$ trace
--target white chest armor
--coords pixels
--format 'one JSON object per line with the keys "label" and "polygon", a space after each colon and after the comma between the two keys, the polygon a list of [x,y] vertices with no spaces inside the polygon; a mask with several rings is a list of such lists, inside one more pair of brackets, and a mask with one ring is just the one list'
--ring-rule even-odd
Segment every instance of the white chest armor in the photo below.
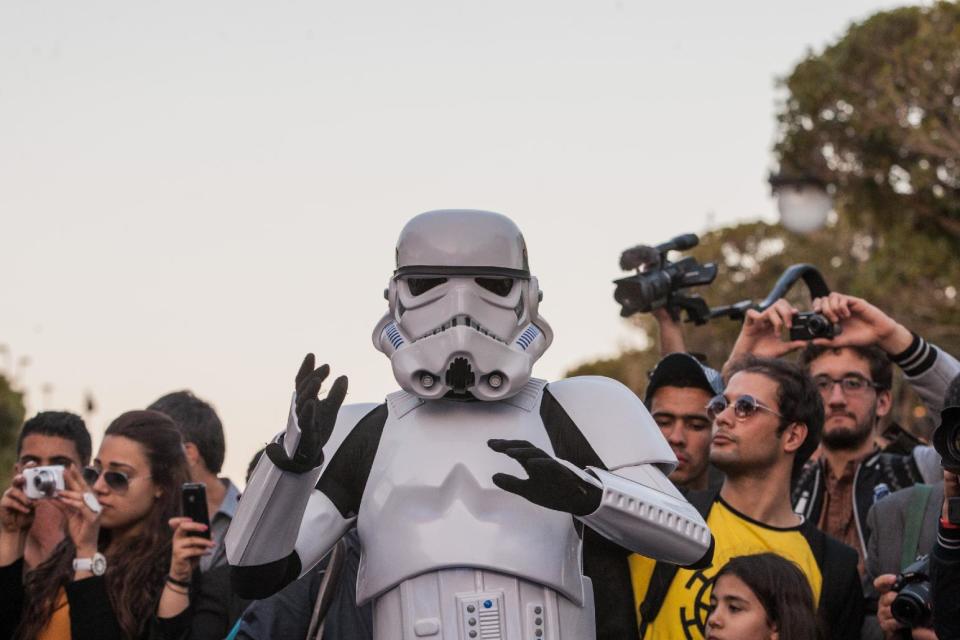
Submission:
{"label": "white chest armor", "polygon": [[554,453],[538,410],[545,382],[535,379],[511,402],[458,402],[443,400],[424,403],[403,392],[388,397],[389,413],[362,498],[357,524],[363,550],[358,582],[358,601],[364,602],[415,576],[447,568],[475,568],[512,576],[553,589],[578,605],[584,601],[579,539],[570,514],[546,509],[496,487],[490,477],[499,472],[526,477],[518,463],[486,446],[489,439],[526,440],[547,452]]}

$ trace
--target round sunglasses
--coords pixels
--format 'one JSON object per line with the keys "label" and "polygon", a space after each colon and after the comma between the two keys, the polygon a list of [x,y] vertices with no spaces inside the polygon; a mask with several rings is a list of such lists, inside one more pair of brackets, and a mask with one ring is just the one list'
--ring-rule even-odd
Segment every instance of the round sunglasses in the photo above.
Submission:
{"label": "round sunglasses", "polygon": [[[760,410],[766,411],[783,419],[782,415],[750,395],[745,394],[740,396],[733,401],[733,408],[734,414],[737,420],[745,420],[756,414]],[[717,416],[725,410],[731,404],[724,395],[716,395],[706,406],[706,413],[711,420],[716,420]]]}
{"label": "round sunglasses", "polygon": [[105,482],[110,489],[118,493],[122,493],[128,490],[131,481],[140,478],[150,478],[150,476],[137,476],[132,479],[124,472],[110,470],[106,471],[102,471],[94,467],[85,467],[82,472],[83,478],[88,485],[92,487],[102,475]]}

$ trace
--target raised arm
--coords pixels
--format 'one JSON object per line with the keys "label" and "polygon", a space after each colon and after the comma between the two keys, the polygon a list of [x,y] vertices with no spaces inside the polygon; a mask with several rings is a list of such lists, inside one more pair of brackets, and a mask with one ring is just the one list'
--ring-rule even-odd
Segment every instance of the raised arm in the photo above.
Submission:
{"label": "raised arm", "polygon": [[338,415],[347,390],[347,379],[342,376],[336,380],[326,398],[319,400],[318,393],[329,372],[327,364],[315,369],[314,354],[308,354],[296,375],[296,389],[291,404],[286,430],[267,447],[244,493],[226,536],[226,549],[234,587],[243,598],[262,598],[274,593],[314,565],[351,525],[353,519],[344,517],[329,498],[315,488],[323,470],[324,448],[338,423]]}

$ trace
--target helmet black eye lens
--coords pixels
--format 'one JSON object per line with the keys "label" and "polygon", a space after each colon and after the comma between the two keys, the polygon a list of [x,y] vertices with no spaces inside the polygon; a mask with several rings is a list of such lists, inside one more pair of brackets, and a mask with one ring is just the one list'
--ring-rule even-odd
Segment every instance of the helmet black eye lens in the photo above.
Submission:
{"label": "helmet black eye lens", "polygon": [[418,296],[446,282],[446,278],[436,277],[438,278],[407,278],[406,281],[410,291],[413,296]]}
{"label": "helmet black eye lens", "polygon": [[474,279],[478,285],[491,292],[502,297],[506,296],[512,291],[514,279],[510,278],[485,278],[479,277]]}

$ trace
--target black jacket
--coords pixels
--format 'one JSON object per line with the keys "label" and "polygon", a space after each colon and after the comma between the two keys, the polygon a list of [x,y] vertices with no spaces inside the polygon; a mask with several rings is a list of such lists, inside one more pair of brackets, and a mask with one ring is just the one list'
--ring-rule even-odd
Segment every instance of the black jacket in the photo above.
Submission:
{"label": "black jacket", "polygon": [[960,530],[947,528],[940,526],[937,543],[930,558],[931,580],[933,601],[934,629],[939,639],[960,638],[960,586]]}
{"label": "black jacket", "polygon": [[[853,496],[854,502],[854,516],[863,557],[867,558],[867,542],[870,533],[867,524],[867,515],[874,502],[874,488],[882,483],[886,484],[891,493],[924,481],[912,456],[876,452],[858,465],[855,471]],[[815,524],[819,522],[824,503],[825,483],[824,477],[825,471],[824,460],[807,463],[793,489],[792,500],[795,511],[804,516],[807,521]]]}
{"label": "black jacket", "polygon": [[[72,640],[123,640],[125,636],[110,604],[104,577],[96,576],[69,582],[65,586],[69,610],[71,634]],[[5,640],[12,637],[19,624],[24,600],[23,577],[23,558],[10,565],[0,567],[0,639]],[[189,608],[175,618],[161,619],[152,614],[146,628],[140,640],[164,640],[185,637],[189,630],[191,613]]]}

